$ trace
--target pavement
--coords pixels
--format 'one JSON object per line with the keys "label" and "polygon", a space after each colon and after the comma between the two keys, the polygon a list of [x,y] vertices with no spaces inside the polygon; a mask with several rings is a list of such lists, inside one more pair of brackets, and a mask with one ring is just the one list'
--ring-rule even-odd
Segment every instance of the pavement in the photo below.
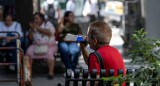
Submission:
{"label": "pavement", "polygon": [[[53,80],[48,80],[47,77],[47,65],[45,64],[38,65],[34,65],[33,72],[33,79],[32,77],[33,82],[33,86],[57,86],[59,82],[60,83],[61,83],[65,81],[64,77],[64,73],[65,71],[64,66],[60,59],[61,58],[56,58],[55,71],[55,75]],[[110,45],[118,49],[121,54],[123,54],[123,50],[122,46],[124,42],[123,41],[121,37],[120,36],[121,29],[120,28],[112,27],[112,32],[113,34],[112,39],[110,43]],[[9,74],[11,75],[6,74],[4,70],[3,70],[4,68],[0,66],[0,80],[3,79],[9,79],[16,78],[16,74]],[[87,28],[89,24],[88,22],[87,24],[87,19],[83,21],[83,18],[80,18],[79,20],[78,18],[76,22],[82,22],[82,23],[79,23],[83,33],[85,36],[87,33]],[[140,65],[131,64],[131,59],[126,56],[121,55],[123,56],[123,59],[125,63],[126,69],[133,68],[138,68],[139,66]],[[88,68],[84,61],[82,56],[80,56],[79,59],[79,67],[83,69],[87,69]],[[17,83],[9,82],[0,82],[0,86],[18,86],[18,84]],[[90,52],[94,51],[90,49],[88,45],[87,48],[87,50]]]}

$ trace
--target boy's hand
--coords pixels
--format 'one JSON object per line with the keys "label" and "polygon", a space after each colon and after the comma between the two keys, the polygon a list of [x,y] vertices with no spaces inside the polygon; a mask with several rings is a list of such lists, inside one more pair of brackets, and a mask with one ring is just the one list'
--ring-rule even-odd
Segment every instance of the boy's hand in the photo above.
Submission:
{"label": "boy's hand", "polygon": [[[86,48],[88,44],[87,42],[86,43],[80,43],[80,48],[82,50]],[[85,35],[80,35],[83,36],[84,38],[87,39],[87,37]],[[87,40],[86,40],[87,41]]]}
{"label": "boy's hand", "polygon": [[86,48],[88,44],[89,43],[80,43],[80,49],[82,50]]}

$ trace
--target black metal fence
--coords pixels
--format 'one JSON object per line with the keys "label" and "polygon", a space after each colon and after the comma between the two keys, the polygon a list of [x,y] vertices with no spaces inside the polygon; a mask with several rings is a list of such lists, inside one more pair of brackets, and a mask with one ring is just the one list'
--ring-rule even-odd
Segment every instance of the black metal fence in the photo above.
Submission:
{"label": "black metal fence", "polygon": [[[90,76],[89,78],[89,73],[88,69],[84,69],[81,73],[81,70],[79,69],[75,69],[74,74],[74,76],[72,76],[72,71],[71,69],[67,69],[66,72],[66,74],[65,83],[59,83],[58,86],[86,86],[86,83],[89,82],[90,82],[90,86],[95,86],[95,82],[98,81],[99,81],[98,86],[112,86],[112,81],[104,81],[101,79],[102,77],[106,77],[106,71],[105,69],[101,69],[100,72],[100,77],[101,78],[96,78],[97,74],[97,70],[96,69],[92,69]],[[126,81],[125,84],[125,86],[137,86],[136,84],[132,82]],[[110,77],[114,76],[114,69],[110,69],[109,72],[108,76]],[[133,69],[127,69],[126,72],[126,74],[132,74],[134,72]],[[123,71],[124,73],[123,69],[119,69],[117,75],[123,75]],[[152,86],[160,86],[160,83],[156,82],[152,82]],[[156,73],[149,79],[151,80],[158,75],[156,74],[158,73]],[[133,78],[135,78],[134,76]]]}

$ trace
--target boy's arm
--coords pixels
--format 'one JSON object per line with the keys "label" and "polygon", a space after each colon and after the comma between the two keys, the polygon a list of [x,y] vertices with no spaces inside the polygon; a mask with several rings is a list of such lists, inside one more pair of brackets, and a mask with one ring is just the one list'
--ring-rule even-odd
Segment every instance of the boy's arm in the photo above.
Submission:
{"label": "boy's arm", "polygon": [[86,49],[87,44],[85,44],[81,43],[80,45],[80,49],[81,47],[83,57],[86,64],[88,65],[88,63],[89,53]]}

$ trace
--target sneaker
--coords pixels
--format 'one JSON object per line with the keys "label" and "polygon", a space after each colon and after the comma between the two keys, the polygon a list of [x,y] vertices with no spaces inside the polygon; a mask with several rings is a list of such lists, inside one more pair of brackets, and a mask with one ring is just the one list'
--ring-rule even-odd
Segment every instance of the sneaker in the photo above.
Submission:
{"label": "sneaker", "polygon": [[71,77],[74,78],[74,72],[72,71]]}
{"label": "sneaker", "polygon": [[54,79],[54,76],[50,75],[48,75],[48,80],[50,80]]}
{"label": "sneaker", "polygon": [[[72,70],[71,77],[72,78],[74,78],[74,72]],[[66,73],[63,74],[66,79]]]}

